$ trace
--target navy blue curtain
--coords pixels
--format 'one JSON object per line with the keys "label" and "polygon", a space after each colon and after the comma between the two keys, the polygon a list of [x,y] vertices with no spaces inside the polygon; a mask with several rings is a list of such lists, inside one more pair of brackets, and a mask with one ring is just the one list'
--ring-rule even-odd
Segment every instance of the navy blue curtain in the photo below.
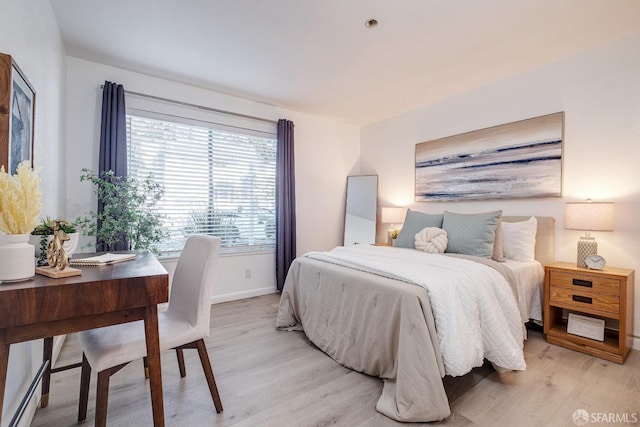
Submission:
{"label": "navy blue curtain", "polygon": [[[105,81],[103,90],[101,124],[99,159],[99,172],[100,177],[105,172],[110,170],[114,172],[115,176],[123,177],[127,177],[127,156],[126,123],[125,92],[123,85]],[[129,243],[126,241],[122,241],[112,247],[107,247],[103,242],[97,242],[97,251],[118,250],[125,250],[129,249]],[[103,211],[103,204],[99,199],[98,204],[98,212],[100,215]],[[101,227],[100,221],[97,228]]]}
{"label": "navy blue curtain", "polygon": [[294,122],[284,119],[279,119],[277,127],[277,150],[276,173],[276,283],[278,291],[282,291],[287,273],[290,265],[296,256],[296,224],[295,201],[295,173],[294,150]]}

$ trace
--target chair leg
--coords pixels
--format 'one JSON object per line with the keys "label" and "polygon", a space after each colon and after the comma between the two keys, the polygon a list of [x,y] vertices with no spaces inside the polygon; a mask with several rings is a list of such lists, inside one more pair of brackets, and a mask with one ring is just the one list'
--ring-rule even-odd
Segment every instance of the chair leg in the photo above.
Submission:
{"label": "chair leg", "polygon": [[223,409],[221,401],[215,381],[213,372],[208,355],[205,344],[203,338],[195,342],[201,362],[205,375],[217,413],[223,412]]}
{"label": "chair leg", "polygon": [[148,360],[146,356],[143,357],[144,375],[146,379],[149,379],[149,373]]}
{"label": "chair leg", "polygon": [[112,373],[107,369],[98,373],[98,379],[96,399],[95,427],[105,427],[106,425],[108,398],[110,374]]}
{"label": "chair leg", "polygon": [[43,408],[48,406],[49,399],[50,383],[52,364],[53,337],[45,337],[43,341],[43,362],[48,359],[49,365],[45,370],[42,377],[42,386],[41,407]]}
{"label": "chair leg", "polygon": [[180,348],[176,348],[176,353],[178,364],[180,375],[183,379],[186,375],[186,370],[185,366],[183,350]]}
{"label": "chair leg", "polygon": [[91,367],[86,358],[85,354],[83,353],[81,369],[80,396],[79,394],[78,422],[82,422],[86,419],[88,402],[89,391],[91,374]]}

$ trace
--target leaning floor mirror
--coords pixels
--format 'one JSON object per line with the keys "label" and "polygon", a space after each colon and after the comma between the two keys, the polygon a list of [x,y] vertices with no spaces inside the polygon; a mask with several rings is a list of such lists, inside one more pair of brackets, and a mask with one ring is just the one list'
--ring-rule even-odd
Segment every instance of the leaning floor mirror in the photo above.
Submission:
{"label": "leaning floor mirror", "polygon": [[376,233],[377,194],[378,178],[376,175],[367,175],[365,176],[351,176],[347,177],[347,186],[344,231],[344,246],[348,246],[356,244],[375,244]]}

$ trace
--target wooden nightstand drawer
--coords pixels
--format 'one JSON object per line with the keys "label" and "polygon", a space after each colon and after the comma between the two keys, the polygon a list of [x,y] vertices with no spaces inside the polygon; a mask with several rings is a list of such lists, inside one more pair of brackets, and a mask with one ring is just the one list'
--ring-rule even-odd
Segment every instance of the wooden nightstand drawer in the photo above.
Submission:
{"label": "wooden nightstand drawer", "polygon": [[566,308],[585,309],[595,310],[605,312],[610,314],[616,318],[619,314],[620,308],[619,296],[599,294],[588,292],[575,292],[574,290],[565,288],[552,286],[550,290],[550,298],[549,303],[555,305]]}
{"label": "wooden nightstand drawer", "polygon": [[576,292],[582,292],[584,291],[618,296],[620,292],[620,280],[615,279],[608,277],[601,277],[594,275],[569,273],[558,271],[550,271],[550,285],[553,287],[560,287],[570,289]]}

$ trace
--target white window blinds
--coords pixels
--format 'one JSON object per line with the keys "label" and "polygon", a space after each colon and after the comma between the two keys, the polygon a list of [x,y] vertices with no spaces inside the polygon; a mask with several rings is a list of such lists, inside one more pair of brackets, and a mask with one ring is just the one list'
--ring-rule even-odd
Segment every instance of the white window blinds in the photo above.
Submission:
{"label": "white window blinds", "polygon": [[164,188],[165,194],[159,205],[169,237],[159,245],[163,252],[180,251],[188,236],[195,233],[214,235],[222,238],[222,251],[247,251],[271,249],[275,244],[275,184],[276,138],[273,133],[133,110],[127,116],[128,160],[128,174],[142,181],[150,172]]}

